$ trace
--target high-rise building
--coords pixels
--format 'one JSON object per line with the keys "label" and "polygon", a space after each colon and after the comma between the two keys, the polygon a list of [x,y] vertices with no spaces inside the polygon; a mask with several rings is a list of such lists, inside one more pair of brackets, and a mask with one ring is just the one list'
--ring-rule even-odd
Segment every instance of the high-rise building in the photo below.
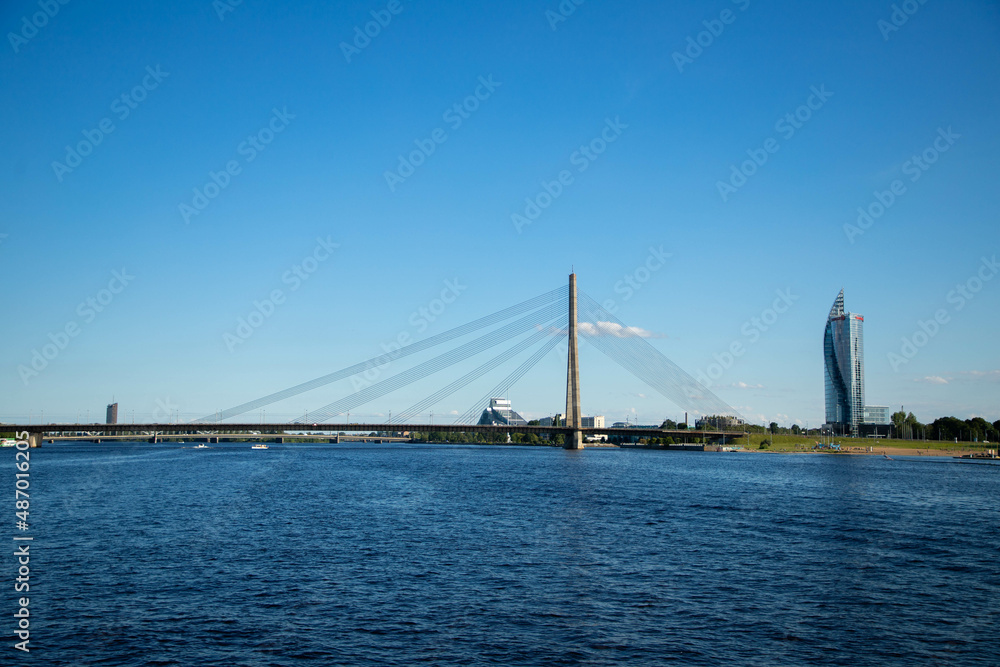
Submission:
{"label": "high-rise building", "polygon": [[117,424],[118,408],[118,403],[114,403],[107,406],[106,419],[106,424]]}
{"label": "high-rise building", "polygon": [[858,435],[858,428],[864,421],[864,407],[865,403],[864,376],[863,316],[845,311],[843,290],[841,290],[832,307],[827,320],[824,337],[824,362],[826,421],[830,428],[845,435]]}

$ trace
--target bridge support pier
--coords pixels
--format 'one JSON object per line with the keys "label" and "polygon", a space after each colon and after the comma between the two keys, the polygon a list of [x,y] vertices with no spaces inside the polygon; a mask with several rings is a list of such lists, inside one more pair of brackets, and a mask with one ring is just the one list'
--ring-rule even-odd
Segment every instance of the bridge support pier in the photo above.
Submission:
{"label": "bridge support pier", "polygon": [[34,448],[40,446],[42,442],[42,433],[29,433],[27,440],[29,444],[29,448]]}
{"label": "bridge support pier", "polygon": [[577,339],[577,299],[576,276],[573,272],[569,277],[569,311],[568,344],[567,390],[566,401],[566,425],[570,430],[566,433],[564,446],[566,449],[579,450],[585,449],[581,431],[580,384]]}

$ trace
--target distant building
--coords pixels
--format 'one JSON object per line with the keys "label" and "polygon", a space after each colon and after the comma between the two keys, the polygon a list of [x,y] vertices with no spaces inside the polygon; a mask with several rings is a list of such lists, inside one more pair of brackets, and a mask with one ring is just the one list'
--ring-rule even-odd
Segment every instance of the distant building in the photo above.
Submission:
{"label": "distant building", "polygon": [[118,424],[118,403],[114,403],[107,406],[106,417],[106,424]]}
{"label": "distant building", "polygon": [[824,358],[826,425],[835,432],[855,436],[859,435],[859,428],[864,422],[864,373],[863,316],[845,311],[843,290],[841,290],[832,307],[827,320],[824,336]]}
{"label": "distant building", "polygon": [[508,399],[500,398],[491,398],[489,407],[484,410],[477,425],[501,425],[522,426],[527,425],[527,421],[512,409],[511,403]]}
{"label": "distant building", "polygon": [[563,425],[562,414],[557,414],[553,417],[546,417],[539,420],[539,426],[550,427],[558,426]]}
{"label": "distant building", "polygon": [[882,406],[866,405],[864,408],[864,415],[863,422],[866,424],[871,424],[886,425],[890,423],[890,410],[888,406]]}
{"label": "distant building", "polygon": [[890,410],[888,406],[882,406],[866,405],[863,409],[863,421],[859,428],[858,434],[863,437],[870,438],[884,438],[891,437],[893,427],[891,421]]}
{"label": "distant building", "polygon": [[714,415],[698,419],[695,424],[695,429],[715,429],[719,430],[734,429],[744,426],[745,424],[744,420],[737,417],[725,415]]}

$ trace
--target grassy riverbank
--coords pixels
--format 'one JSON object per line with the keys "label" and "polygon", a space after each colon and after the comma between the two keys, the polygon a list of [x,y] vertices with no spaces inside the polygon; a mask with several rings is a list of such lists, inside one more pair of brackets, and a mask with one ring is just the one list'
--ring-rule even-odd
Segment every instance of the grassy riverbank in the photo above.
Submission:
{"label": "grassy riverbank", "polygon": [[[833,442],[841,446],[840,453],[860,454],[919,455],[958,455],[968,453],[976,453],[997,449],[997,443],[979,443],[944,441],[927,441],[890,439],[834,438]],[[769,434],[750,434],[748,446],[746,436],[739,439],[732,445],[740,445],[751,450],[781,452],[801,452],[822,451],[830,453],[838,453],[829,449],[817,450],[815,446],[821,442],[814,437],[809,437],[790,435],[773,435],[773,441]],[[761,450],[761,443],[766,440],[771,441],[770,445]]]}

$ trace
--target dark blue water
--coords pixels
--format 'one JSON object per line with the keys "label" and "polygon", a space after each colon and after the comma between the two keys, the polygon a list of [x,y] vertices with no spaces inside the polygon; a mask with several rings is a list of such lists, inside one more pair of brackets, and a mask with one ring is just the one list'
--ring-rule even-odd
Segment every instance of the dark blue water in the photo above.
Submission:
{"label": "dark blue water", "polygon": [[714,454],[589,449],[581,454],[546,448],[428,446],[272,445],[268,451],[252,451],[246,444],[225,444],[201,451],[173,445],[55,445],[32,451],[32,653],[26,656],[5,646],[3,664],[116,665],[599,665],[1000,664],[1000,467],[946,462],[810,455]]}

